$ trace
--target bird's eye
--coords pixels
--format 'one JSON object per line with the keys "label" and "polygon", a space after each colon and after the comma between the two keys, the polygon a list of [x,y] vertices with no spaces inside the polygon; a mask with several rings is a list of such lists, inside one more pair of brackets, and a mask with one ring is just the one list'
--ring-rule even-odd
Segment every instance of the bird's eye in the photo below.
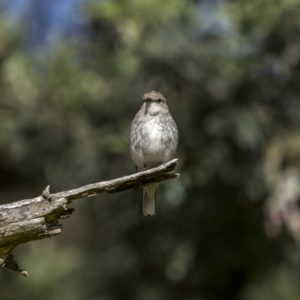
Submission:
{"label": "bird's eye", "polygon": [[162,100],[160,99],[159,98],[157,102],[159,103],[162,103]]}

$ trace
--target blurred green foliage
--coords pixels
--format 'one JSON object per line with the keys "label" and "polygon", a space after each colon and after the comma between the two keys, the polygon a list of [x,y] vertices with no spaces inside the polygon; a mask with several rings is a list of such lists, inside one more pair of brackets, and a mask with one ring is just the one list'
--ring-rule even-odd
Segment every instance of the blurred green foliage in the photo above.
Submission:
{"label": "blurred green foliage", "polygon": [[89,25],[85,33],[59,42],[51,49],[40,48],[31,54],[23,45],[27,28],[15,28],[4,16],[0,21],[0,200],[5,203],[36,196],[50,183],[52,192],[77,187],[84,184],[115,178],[135,172],[129,153],[129,131],[131,122],[141,103],[142,94],[152,89],[161,90],[179,127],[180,137],[178,153],[180,178],[159,185],[157,215],[150,219],[139,216],[140,191],[106,194],[75,203],[76,210],[71,219],[65,221],[63,235],[50,240],[34,242],[17,249],[15,255],[23,268],[30,272],[28,280],[4,269],[0,274],[2,299],[137,299],[141,300],[178,299],[194,300],[259,299],[297,300],[300,296],[298,283],[300,279],[298,189],[290,182],[299,182],[300,68],[300,6],[298,1],[178,1],[94,0],[84,6],[82,13]]}

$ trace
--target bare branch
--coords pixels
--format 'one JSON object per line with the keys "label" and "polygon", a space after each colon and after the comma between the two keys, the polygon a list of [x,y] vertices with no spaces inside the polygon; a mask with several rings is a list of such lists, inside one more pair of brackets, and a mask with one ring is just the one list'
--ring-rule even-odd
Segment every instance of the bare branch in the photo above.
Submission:
{"label": "bare branch", "polygon": [[62,226],[58,220],[69,217],[72,213],[75,210],[66,206],[74,200],[82,198],[91,197],[103,192],[111,193],[140,188],[149,184],[176,178],[180,174],[168,173],[176,167],[178,160],[175,159],[167,163],[156,168],[137,173],[112,180],[91,184],[75,189],[54,194],[50,194],[50,186],[46,187],[41,196],[31,199],[23,200],[0,206],[0,268],[8,268],[18,272],[25,276],[28,276],[27,271],[21,270],[13,259],[11,252],[18,245],[29,241],[47,238],[62,233]]}

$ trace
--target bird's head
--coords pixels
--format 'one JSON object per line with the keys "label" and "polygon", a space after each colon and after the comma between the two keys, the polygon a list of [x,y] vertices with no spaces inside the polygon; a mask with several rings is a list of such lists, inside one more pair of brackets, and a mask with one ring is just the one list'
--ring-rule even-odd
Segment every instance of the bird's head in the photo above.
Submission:
{"label": "bird's head", "polygon": [[163,95],[159,92],[153,90],[143,95],[143,104],[145,111],[145,115],[156,115],[161,113],[165,113],[169,111],[168,108],[166,101],[167,102]]}

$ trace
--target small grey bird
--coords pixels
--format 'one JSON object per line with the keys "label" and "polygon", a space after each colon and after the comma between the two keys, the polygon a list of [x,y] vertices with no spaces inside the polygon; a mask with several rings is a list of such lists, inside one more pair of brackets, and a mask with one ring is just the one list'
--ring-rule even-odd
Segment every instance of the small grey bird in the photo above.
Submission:
{"label": "small grey bird", "polygon": [[[143,103],[140,109],[136,115],[132,123],[130,137],[131,142],[130,145],[131,156],[137,171],[141,171],[153,168],[170,161],[175,155],[178,144],[178,130],[176,124],[169,111],[166,100],[162,94],[156,91],[152,91],[143,95]],[[151,184],[143,188],[143,195],[141,207],[141,213],[145,216],[152,216],[155,214],[156,194],[158,183],[154,184]]]}

